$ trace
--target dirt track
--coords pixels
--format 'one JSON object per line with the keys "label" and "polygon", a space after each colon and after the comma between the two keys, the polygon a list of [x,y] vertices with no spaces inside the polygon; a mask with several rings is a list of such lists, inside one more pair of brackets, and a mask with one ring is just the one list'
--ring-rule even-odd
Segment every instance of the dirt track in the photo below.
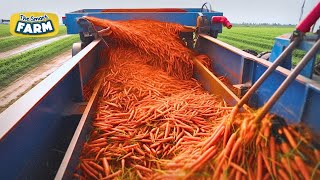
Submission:
{"label": "dirt track", "polygon": [[40,65],[36,68],[30,71],[21,77],[19,78],[8,86],[0,91],[0,112],[4,111],[7,107],[13,103],[20,97],[24,94],[34,86],[53,72],[65,62],[69,59],[71,58],[71,50],[69,50],[65,52]]}
{"label": "dirt track", "polygon": [[52,43],[52,42],[60,40],[70,35],[61,35],[63,36],[59,36],[45,40],[40,41],[24,45],[23,45],[11,50],[3,52],[0,52],[0,60],[10,56],[12,56],[23,52],[26,51],[37,48],[41,46],[43,46]]}

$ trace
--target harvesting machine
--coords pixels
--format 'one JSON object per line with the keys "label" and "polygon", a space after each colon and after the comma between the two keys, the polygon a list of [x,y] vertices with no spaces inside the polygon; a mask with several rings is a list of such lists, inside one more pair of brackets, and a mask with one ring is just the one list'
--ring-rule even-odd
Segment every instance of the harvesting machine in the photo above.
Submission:
{"label": "harvesting machine", "polygon": [[[292,34],[278,37],[271,54],[270,61],[259,58],[216,39],[223,26],[232,27],[229,21],[224,17],[222,12],[214,11],[206,4],[201,8],[171,9],[111,9],[107,11],[103,9],[84,9],[65,14],[63,21],[67,28],[68,34],[79,34],[82,42],[74,44],[72,51],[73,57],[0,114],[0,161],[0,179],[46,179],[50,178],[65,179],[70,179],[73,171],[77,164],[81,148],[90,130],[90,122],[93,118],[98,97],[98,89],[95,89],[89,101],[84,101],[83,94],[84,88],[99,67],[99,53],[106,47],[103,41],[97,34],[98,27],[94,27],[81,17],[86,16],[91,16],[113,20],[144,19],[151,19],[177,23],[194,28],[196,32],[182,33],[181,37],[189,47],[200,53],[208,55],[213,61],[212,68],[214,74],[199,62],[195,60],[194,78],[198,80],[208,92],[219,95],[231,106],[236,106],[243,111],[249,107],[255,109],[262,107],[263,112],[269,112],[285,119],[287,123],[294,124],[302,122],[309,126],[316,134],[320,134],[320,84],[311,78],[316,55],[319,51],[319,34],[306,34],[319,17],[320,9],[320,2],[305,19],[300,23]],[[291,70],[291,52],[296,48],[309,51],[295,69]],[[216,76],[224,76],[230,84],[233,90],[220,81]]]}

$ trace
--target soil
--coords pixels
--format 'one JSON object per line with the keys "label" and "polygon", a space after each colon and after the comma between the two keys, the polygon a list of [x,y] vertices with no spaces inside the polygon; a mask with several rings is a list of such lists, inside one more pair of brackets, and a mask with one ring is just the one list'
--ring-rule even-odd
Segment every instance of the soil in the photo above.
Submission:
{"label": "soil", "polygon": [[71,50],[69,50],[65,52],[40,65],[36,68],[30,71],[21,77],[19,78],[8,86],[0,91],[0,112],[4,111],[4,110],[12,104],[20,97],[30,90],[31,89],[42,80],[48,76],[58,68],[65,62],[72,57],[71,52]]}
{"label": "soil", "polygon": [[25,51],[26,51],[37,48],[41,46],[43,46],[49,44],[53,42],[64,38],[70,35],[61,35],[63,36],[59,36],[45,40],[40,41],[24,45],[23,45],[11,50],[3,52],[0,52],[0,60],[17,54],[22,53]]}

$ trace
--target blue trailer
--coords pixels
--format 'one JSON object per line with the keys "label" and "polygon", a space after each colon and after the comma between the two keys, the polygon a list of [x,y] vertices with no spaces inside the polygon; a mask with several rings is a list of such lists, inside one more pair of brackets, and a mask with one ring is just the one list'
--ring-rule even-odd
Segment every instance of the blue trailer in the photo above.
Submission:
{"label": "blue trailer", "polygon": [[[195,61],[195,67],[194,76],[209,92],[220,95],[231,106],[236,105],[248,88],[255,84],[268,67],[272,66],[272,62],[256,57],[221,41],[215,38],[222,32],[223,22],[211,21],[212,17],[223,16],[223,13],[204,8],[199,9],[187,8],[180,12],[175,11],[169,12],[152,12],[152,10],[136,12],[106,12],[101,9],[85,9],[67,13],[63,20],[69,34],[80,34],[82,42],[74,45],[73,50],[73,57],[28,92],[13,104],[0,115],[1,124],[0,129],[0,152],[1,168],[0,179],[70,179],[78,160],[81,148],[90,130],[90,122],[93,118],[98,96],[98,86],[94,91],[89,101],[84,101],[83,94],[84,87],[99,67],[99,53],[106,47],[101,39],[96,37],[90,26],[80,20],[82,16],[92,16],[114,20],[141,19],[153,19],[178,23],[196,28],[197,34],[196,45],[190,47],[199,52],[207,55],[213,60],[212,67],[215,75],[199,62]],[[272,108],[270,112],[282,117],[289,123],[306,123],[316,133],[320,133],[320,123],[319,119],[320,109],[320,83],[299,74]],[[260,87],[253,94],[243,109],[251,108],[256,109],[263,106],[284,80],[292,71],[283,67],[277,67]],[[223,76],[239,91],[233,92],[216,77]],[[190,34],[185,34],[185,39],[190,39]],[[305,43],[309,40],[301,40]]]}

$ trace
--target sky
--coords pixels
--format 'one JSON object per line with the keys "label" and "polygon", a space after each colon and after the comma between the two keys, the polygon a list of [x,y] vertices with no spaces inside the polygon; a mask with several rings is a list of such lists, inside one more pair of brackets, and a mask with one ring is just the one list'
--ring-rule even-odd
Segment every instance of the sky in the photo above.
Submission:
{"label": "sky", "polygon": [[[244,22],[251,23],[269,23],[292,24],[297,24],[300,16],[301,7],[304,0],[219,0],[144,0],[110,0],[108,1],[98,0],[37,0],[27,1],[15,0],[1,0],[0,7],[0,19],[10,19],[11,14],[19,12],[34,11],[50,12],[58,14],[61,18],[66,13],[81,9],[108,8],[153,8],[178,7],[182,8],[191,7],[201,7],[204,2],[210,2],[212,6],[213,10],[223,12],[225,16],[229,19],[231,23],[240,23]],[[317,4],[320,0],[306,0],[304,11],[304,16]]]}

